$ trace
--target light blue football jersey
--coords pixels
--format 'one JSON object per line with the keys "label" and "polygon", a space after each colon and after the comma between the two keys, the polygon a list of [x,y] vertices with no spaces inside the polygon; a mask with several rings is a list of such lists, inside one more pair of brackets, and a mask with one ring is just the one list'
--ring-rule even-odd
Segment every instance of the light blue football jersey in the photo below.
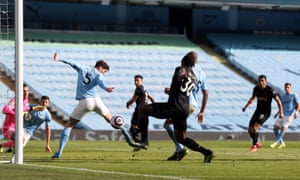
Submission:
{"label": "light blue football jersey", "polygon": [[88,98],[94,98],[99,97],[99,92],[98,94],[99,87],[106,89],[107,87],[104,82],[103,80],[104,78],[103,74],[99,73],[94,67],[91,67],[79,64],[80,63],[71,62],[64,60],[58,60],[64,63],[69,64],[72,68],[76,70],[78,74],[77,80],[76,95],[76,100],[80,100]]}
{"label": "light blue football jersey", "polygon": [[284,94],[280,96],[283,108],[284,117],[285,116],[289,116],[293,115],[293,113],[295,110],[295,108],[297,104],[299,101],[298,95],[294,93],[290,94],[289,95],[285,93],[286,94]]}
{"label": "light blue football jersey", "polygon": [[[27,134],[29,134],[31,137],[37,129],[45,122],[45,127],[49,125],[50,126],[52,119],[50,112],[46,109],[42,111],[29,111],[27,115],[24,115],[23,120],[24,118],[23,126]],[[39,104],[34,104],[36,105],[30,105],[30,107],[36,106]]]}
{"label": "light blue football jersey", "polygon": [[194,68],[193,66],[193,71],[197,78],[196,86],[195,87],[193,91],[191,96],[190,97],[190,104],[198,108],[199,106],[200,99],[199,94],[201,92],[204,90],[208,90],[208,88],[206,84],[206,75],[202,69],[199,64],[195,64]]}

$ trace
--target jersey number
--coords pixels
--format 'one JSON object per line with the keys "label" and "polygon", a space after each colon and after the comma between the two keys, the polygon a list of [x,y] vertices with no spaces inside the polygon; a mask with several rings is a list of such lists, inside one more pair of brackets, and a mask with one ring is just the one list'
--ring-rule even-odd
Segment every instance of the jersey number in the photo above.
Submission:
{"label": "jersey number", "polygon": [[91,76],[93,76],[89,73],[86,73],[85,78],[83,81],[83,84],[87,85],[88,84],[91,82]]}
{"label": "jersey number", "polygon": [[184,79],[181,85],[180,90],[182,93],[186,94],[186,96],[190,96],[190,95],[192,91],[195,87],[195,85],[190,77],[186,78],[188,79]]}

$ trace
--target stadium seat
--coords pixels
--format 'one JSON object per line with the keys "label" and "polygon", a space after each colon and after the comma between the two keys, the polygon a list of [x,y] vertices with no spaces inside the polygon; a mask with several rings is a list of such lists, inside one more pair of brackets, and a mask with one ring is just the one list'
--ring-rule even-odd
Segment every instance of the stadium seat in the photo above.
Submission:
{"label": "stadium seat", "polygon": [[[37,92],[41,95],[46,94],[50,96],[52,105],[58,108],[65,116],[69,116],[77,103],[75,99],[76,73],[71,67],[62,63],[53,63],[53,52],[58,52],[61,59],[71,60],[80,63],[93,66],[96,60],[103,59],[110,65],[110,70],[105,77],[107,84],[115,87],[114,93],[107,93],[101,89],[99,92],[101,97],[110,110],[112,114],[121,114],[125,119],[128,128],[134,107],[128,110],[125,105],[127,100],[132,97],[135,88],[133,78],[135,74],[142,74],[144,77],[144,84],[146,88],[156,100],[158,102],[166,102],[168,97],[164,94],[163,89],[169,86],[173,72],[175,67],[179,65],[182,57],[188,52],[192,50],[198,52],[200,64],[207,75],[207,82],[209,89],[209,99],[205,116],[205,120],[203,125],[198,125],[195,115],[190,115],[188,122],[190,131],[244,131],[243,127],[247,126],[251,115],[255,105],[249,107],[248,111],[243,113],[240,108],[246,103],[251,94],[253,85],[249,82],[235,73],[214,60],[197,46],[184,37],[166,37],[164,39],[171,43],[174,38],[178,44],[170,45],[140,45],[131,47],[116,45],[95,45],[89,46],[82,44],[42,43],[25,43],[24,59],[24,73],[25,81]],[[96,130],[111,130],[112,128],[100,117],[93,112],[84,117],[83,121],[87,127]],[[151,118],[149,126],[150,130],[158,131],[163,130],[163,120],[159,120]],[[110,39],[118,38],[112,35]],[[159,36],[155,41],[160,42]],[[142,42],[144,37],[140,36]]]}

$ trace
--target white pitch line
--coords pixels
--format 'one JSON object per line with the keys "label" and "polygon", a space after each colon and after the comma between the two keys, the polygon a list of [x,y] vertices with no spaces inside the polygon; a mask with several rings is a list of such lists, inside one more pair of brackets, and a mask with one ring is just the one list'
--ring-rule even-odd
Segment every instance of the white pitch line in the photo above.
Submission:
{"label": "white pitch line", "polygon": [[0,160],[0,164],[7,164],[12,162],[8,160]]}
{"label": "white pitch line", "polygon": [[194,180],[196,179],[191,179],[182,177],[170,176],[157,175],[149,174],[131,173],[119,172],[109,171],[97,170],[82,168],[63,167],[57,166],[44,165],[28,164],[23,164],[23,165],[35,167],[51,168],[56,169],[74,170],[80,171],[91,172],[97,173],[112,174],[122,175],[131,176],[136,176],[134,177],[140,176],[154,178],[165,179],[182,180]]}
{"label": "white pitch line", "polygon": [[[219,179],[230,178],[234,179],[237,177],[233,176],[197,176],[191,179],[191,178],[178,177],[172,176],[167,176],[157,175],[147,174],[133,173],[115,172],[111,171],[95,170],[83,168],[62,167],[58,166],[42,165],[30,164],[22,164],[24,165],[34,167],[45,168],[62,169],[69,170],[73,170],[89,172],[98,173],[109,174],[113,174],[131,176],[136,176],[134,177],[140,176],[154,178],[159,179],[163,179],[182,180],[190,180],[213,179]],[[238,177],[241,179],[263,179],[265,178],[277,180],[280,179],[285,179],[290,180],[292,179],[299,180],[300,178],[299,176],[244,176],[242,177]]]}

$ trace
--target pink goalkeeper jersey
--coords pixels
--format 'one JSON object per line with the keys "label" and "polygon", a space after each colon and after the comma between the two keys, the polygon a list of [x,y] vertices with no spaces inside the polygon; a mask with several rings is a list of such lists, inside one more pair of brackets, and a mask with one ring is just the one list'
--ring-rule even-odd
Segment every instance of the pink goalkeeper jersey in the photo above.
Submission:
{"label": "pink goalkeeper jersey", "polygon": [[[5,117],[2,128],[2,134],[5,136],[12,133],[8,133],[10,132],[14,132],[15,130],[15,108],[16,102],[15,98],[11,98],[7,105],[5,105],[2,111],[6,116]],[[29,106],[28,99],[24,99],[26,100],[23,100],[23,112],[25,112],[29,110]]]}

